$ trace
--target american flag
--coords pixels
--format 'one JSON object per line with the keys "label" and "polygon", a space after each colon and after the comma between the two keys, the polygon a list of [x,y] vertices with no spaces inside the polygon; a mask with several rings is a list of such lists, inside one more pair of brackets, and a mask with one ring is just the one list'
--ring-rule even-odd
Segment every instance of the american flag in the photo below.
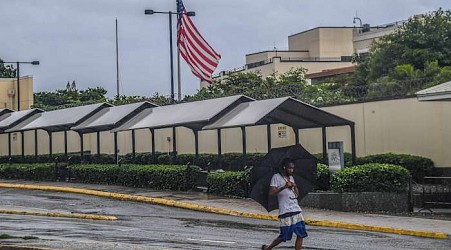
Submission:
{"label": "american flag", "polygon": [[212,75],[216,68],[221,57],[205,40],[201,35],[188,15],[184,6],[182,0],[177,0],[177,9],[178,13],[183,13],[178,15],[177,35],[178,49],[179,47],[180,54],[190,67],[193,74],[202,80],[212,83]]}

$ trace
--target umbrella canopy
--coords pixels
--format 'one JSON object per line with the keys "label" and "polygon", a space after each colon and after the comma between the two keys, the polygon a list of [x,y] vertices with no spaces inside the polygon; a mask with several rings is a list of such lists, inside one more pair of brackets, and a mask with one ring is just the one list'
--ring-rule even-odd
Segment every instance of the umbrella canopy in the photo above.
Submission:
{"label": "umbrella canopy", "polygon": [[271,149],[266,156],[262,159],[261,164],[251,170],[251,182],[252,190],[250,194],[250,197],[262,205],[269,212],[278,208],[277,195],[269,195],[270,182],[273,175],[281,172],[282,163],[284,159],[289,159],[293,160],[295,167],[293,175],[296,184],[297,184],[299,191],[298,201],[305,197],[313,188],[316,181],[316,175],[317,159],[300,145],[291,146]]}

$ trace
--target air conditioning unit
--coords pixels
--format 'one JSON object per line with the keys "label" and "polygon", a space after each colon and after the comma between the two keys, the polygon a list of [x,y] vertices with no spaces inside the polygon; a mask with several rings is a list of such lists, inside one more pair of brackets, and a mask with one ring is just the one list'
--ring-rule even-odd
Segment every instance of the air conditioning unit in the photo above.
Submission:
{"label": "air conditioning unit", "polygon": [[13,96],[14,96],[16,91],[14,90],[16,89],[8,89],[7,92],[8,96],[12,97]]}

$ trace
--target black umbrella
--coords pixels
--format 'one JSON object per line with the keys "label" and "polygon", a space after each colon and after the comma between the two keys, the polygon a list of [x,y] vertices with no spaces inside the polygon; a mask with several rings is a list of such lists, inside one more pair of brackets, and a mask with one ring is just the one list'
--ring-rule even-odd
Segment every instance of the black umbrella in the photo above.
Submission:
{"label": "black umbrella", "polygon": [[277,196],[275,195],[269,196],[269,187],[272,176],[276,173],[280,172],[281,170],[283,160],[288,158],[294,161],[295,167],[293,175],[296,184],[297,184],[299,191],[298,201],[299,201],[306,196],[308,192],[312,190],[316,181],[316,167],[317,159],[300,145],[278,148],[272,148],[262,160],[260,165],[254,167],[251,171],[251,182],[252,190],[250,194],[250,197],[262,205],[269,212],[278,208]]}

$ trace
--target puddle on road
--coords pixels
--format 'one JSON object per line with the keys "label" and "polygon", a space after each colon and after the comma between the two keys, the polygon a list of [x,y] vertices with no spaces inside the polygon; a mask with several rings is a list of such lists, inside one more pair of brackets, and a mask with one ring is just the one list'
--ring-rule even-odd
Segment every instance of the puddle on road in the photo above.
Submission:
{"label": "puddle on road", "polygon": [[235,229],[248,230],[262,232],[260,231],[274,232],[278,233],[278,228],[272,227],[273,226],[257,225],[252,225],[243,223],[227,221],[208,220],[202,219],[179,218],[179,220],[183,221],[183,225],[186,227],[194,227],[198,226],[213,227],[218,227],[222,228]]}

